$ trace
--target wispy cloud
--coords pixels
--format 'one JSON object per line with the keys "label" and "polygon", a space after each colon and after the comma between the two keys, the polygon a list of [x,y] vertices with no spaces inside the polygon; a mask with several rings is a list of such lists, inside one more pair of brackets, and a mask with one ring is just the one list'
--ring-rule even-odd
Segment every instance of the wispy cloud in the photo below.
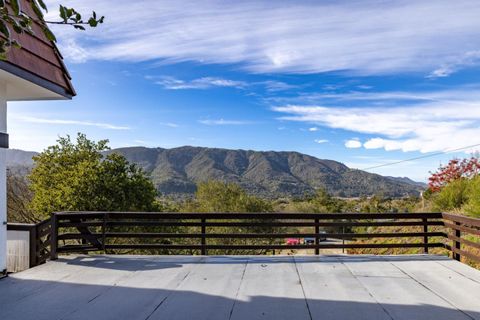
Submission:
{"label": "wispy cloud", "polygon": [[[480,7],[476,1],[463,0],[397,1],[378,1],[374,0],[334,2],[299,1],[294,3],[263,1],[241,1],[234,4],[220,1],[174,1],[138,0],[134,11],[130,0],[117,0],[113,9],[109,1],[95,2],[95,9],[99,12],[109,12],[108,23],[102,25],[101,33],[93,29],[83,33],[76,33],[65,28],[56,28],[63,51],[67,54],[71,50],[78,51],[79,44],[83,44],[82,55],[86,59],[137,61],[155,60],[164,63],[174,63],[188,61],[206,64],[217,63],[237,64],[250,71],[258,73],[286,72],[295,73],[312,73],[336,71],[362,75],[416,72],[444,75],[478,61],[464,57],[479,50],[478,39],[480,35]],[[91,3],[80,0],[73,0],[68,3],[84,12],[91,10]],[[69,45],[70,38],[75,40],[75,46]],[[447,71],[445,66],[455,65]]]}
{"label": "wispy cloud", "polygon": [[250,121],[236,120],[214,119],[216,120],[208,119],[204,119],[206,120],[198,120],[198,122],[205,125],[214,126],[219,126],[238,125],[245,125],[252,124],[252,122]]}
{"label": "wispy cloud", "polygon": [[179,126],[178,124],[170,122],[161,122],[160,125],[165,126],[172,128],[178,128]]}
{"label": "wispy cloud", "polygon": [[179,79],[171,76],[146,76],[145,78],[152,81],[165,89],[170,90],[202,89],[221,88],[252,89],[250,90],[262,89],[267,92],[274,93],[281,91],[286,91],[299,88],[299,85],[295,85],[280,81],[272,80],[249,82],[238,80],[227,79],[218,77],[204,77],[188,80]]}
{"label": "wispy cloud", "polygon": [[152,79],[157,84],[161,86],[165,89],[171,90],[194,89],[206,89],[218,87],[243,88],[248,84],[242,81],[237,81],[215,77],[204,77],[188,81],[184,80],[177,79],[173,77],[163,76],[158,79],[154,77],[147,77],[148,79]]}
{"label": "wispy cloud", "polygon": [[[362,142],[356,140],[347,142],[346,147],[364,147],[368,149],[376,149],[429,152],[453,149],[480,143],[480,92],[475,84],[470,86],[453,90],[446,90],[423,92],[387,92],[351,93],[334,95],[316,96],[318,104],[310,105],[290,104],[274,107],[274,111],[290,114],[279,119],[312,123],[332,128],[346,130],[367,135],[366,141]],[[353,104],[357,107],[339,107],[342,103]]]}
{"label": "wispy cloud", "polygon": [[427,77],[429,78],[433,78],[448,77],[453,73],[465,67],[478,65],[480,61],[480,49],[475,51],[471,51],[467,52],[462,55],[453,57],[450,61],[445,62],[438,68],[432,71]]}
{"label": "wispy cloud", "polygon": [[280,81],[268,80],[269,81],[258,82],[253,84],[264,86],[265,90],[269,92],[273,92],[286,91],[299,88],[299,85],[288,84],[288,83]]}
{"label": "wispy cloud", "polygon": [[18,116],[12,115],[13,119],[29,123],[47,124],[60,125],[68,125],[89,126],[98,127],[98,128],[114,130],[131,130],[131,128],[127,126],[120,126],[112,124],[106,123],[86,121],[73,120],[57,119],[51,119],[32,117],[22,116]]}
{"label": "wispy cloud", "polygon": [[317,128],[319,127],[310,127],[308,130],[308,131],[313,132],[320,130]]}
{"label": "wispy cloud", "polygon": [[329,140],[325,139],[316,139],[313,141],[319,144],[321,144],[329,142]]}

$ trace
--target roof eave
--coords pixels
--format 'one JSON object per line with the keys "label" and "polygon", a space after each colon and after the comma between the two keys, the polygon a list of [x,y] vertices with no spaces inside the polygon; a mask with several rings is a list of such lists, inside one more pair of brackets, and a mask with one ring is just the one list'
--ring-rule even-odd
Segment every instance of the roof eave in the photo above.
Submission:
{"label": "roof eave", "polygon": [[73,98],[76,94],[76,93],[72,86],[70,91],[63,87],[43,78],[24,69],[8,62],[8,61],[0,61],[0,68],[19,77],[31,82],[37,85],[53,92],[69,100]]}

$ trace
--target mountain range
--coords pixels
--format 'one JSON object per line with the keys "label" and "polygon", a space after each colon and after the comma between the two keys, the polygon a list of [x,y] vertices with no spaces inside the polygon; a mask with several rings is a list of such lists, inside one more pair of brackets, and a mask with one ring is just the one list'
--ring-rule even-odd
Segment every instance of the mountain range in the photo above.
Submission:
{"label": "mountain range", "polygon": [[[106,154],[115,152],[123,155],[130,161],[142,167],[162,194],[170,196],[187,196],[194,193],[198,182],[213,180],[219,180],[236,183],[242,186],[248,193],[268,198],[285,197],[298,197],[315,192],[316,189],[323,188],[333,195],[340,197],[352,197],[369,196],[380,193],[389,197],[400,197],[417,194],[426,187],[423,183],[413,181],[408,178],[388,177],[349,168],[345,165],[334,160],[320,159],[304,154],[296,152],[288,152],[237,150],[185,146],[171,149],[158,148],[132,147],[109,150]],[[37,153],[11,149],[7,151],[7,165],[13,172],[25,173],[33,165],[32,156]]]}

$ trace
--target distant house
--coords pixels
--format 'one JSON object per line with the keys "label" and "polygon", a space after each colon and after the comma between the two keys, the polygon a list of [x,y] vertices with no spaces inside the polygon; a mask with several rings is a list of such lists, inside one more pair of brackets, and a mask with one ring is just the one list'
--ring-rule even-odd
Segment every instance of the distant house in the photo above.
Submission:
{"label": "distant house", "polygon": [[[6,223],[6,157],[4,148],[8,148],[7,119],[7,101],[46,100],[71,99],[76,94],[71,82],[71,78],[63,62],[62,57],[55,44],[47,39],[42,32],[42,22],[33,22],[34,36],[26,34],[14,35],[23,47],[19,49],[13,48],[8,54],[7,61],[0,61],[0,273],[6,273],[7,238]],[[27,15],[31,16],[35,15],[26,0],[22,0],[22,8]]]}

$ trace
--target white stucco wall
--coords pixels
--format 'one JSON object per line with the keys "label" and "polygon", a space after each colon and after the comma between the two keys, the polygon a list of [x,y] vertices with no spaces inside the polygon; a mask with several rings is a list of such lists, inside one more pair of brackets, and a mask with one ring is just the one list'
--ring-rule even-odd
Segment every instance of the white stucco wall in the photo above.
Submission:
{"label": "white stucco wall", "polygon": [[[6,270],[7,264],[7,217],[6,188],[6,150],[0,147],[0,272]],[[6,85],[4,82],[0,82],[0,132],[7,133],[7,117],[6,119],[7,112],[6,89]]]}
{"label": "white stucco wall", "polygon": [[26,231],[7,231],[7,268],[8,272],[19,272],[28,269],[30,264],[30,232]]}

